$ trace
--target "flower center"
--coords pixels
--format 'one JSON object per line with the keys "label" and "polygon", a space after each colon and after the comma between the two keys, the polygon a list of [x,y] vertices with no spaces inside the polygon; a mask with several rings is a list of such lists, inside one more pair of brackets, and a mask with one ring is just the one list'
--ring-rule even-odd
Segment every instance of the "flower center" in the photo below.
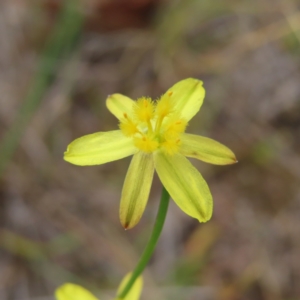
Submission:
{"label": "flower center", "polygon": [[180,138],[180,134],[184,132],[187,125],[187,122],[182,118],[178,112],[174,111],[173,99],[172,98],[173,93],[169,92],[161,97],[157,102],[152,101],[151,98],[142,97],[136,101],[133,108],[133,112],[130,116],[125,113],[123,119],[120,120],[120,128],[125,136],[132,137],[136,147],[145,152],[150,153],[158,149],[161,149],[170,155],[175,154],[178,150],[181,142]]}

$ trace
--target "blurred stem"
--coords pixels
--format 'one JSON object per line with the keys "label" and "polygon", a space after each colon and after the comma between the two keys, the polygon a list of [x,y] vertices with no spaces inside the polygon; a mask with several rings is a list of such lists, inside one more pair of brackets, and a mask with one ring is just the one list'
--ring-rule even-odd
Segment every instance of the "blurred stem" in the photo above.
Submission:
{"label": "blurred stem", "polygon": [[137,265],[132,273],[131,278],[123,289],[118,295],[118,299],[124,299],[127,293],[129,292],[135,281],[141,274],[147,265],[154,251],[159,238],[162,231],[166,216],[168,208],[169,202],[169,198],[170,198],[169,194],[163,186],[161,197],[159,208],[156,219],[151,236],[141,257]]}
{"label": "blurred stem", "polygon": [[42,54],[34,80],[21,106],[15,121],[6,133],[0,146],[0,177],[10,159],[17,147],[24,131],[31,118],[41,101],[49,86],[51,85],[55,78],[55,74],[61,63],[62,59],[73,49],[78,38],[83,21],[83,16],[81,12],[78,0],[68,0],[63,2],[60,14],[56,25],[46,44],[45,48]]}

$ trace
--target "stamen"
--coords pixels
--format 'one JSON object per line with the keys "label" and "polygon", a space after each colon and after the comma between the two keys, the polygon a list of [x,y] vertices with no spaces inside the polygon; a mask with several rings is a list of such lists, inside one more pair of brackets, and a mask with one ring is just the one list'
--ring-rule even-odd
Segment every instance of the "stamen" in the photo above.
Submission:
{"label": "stamen", "polygon": [[136,123],[130,119],[126,113],[124,113],[124,119],[120,120],[120,122],[119,126],[124,135],[129,136],[129,137],[135,135],[136,133],[140,133],[139,129],[138,128]]}
{"label": "stamen", "polygon": [[164,119],[164,116],[160,116],[157,122],[156,121],[155,132],[158,133],[161,127],[163,119]]}
{"label": "stamen", "polygon": [[136,117],[139,121],[148,123],[153,117],[154,115],[154,104],[150,98],[146,98],[145,97],[138,99],[134,106],[134,113]]}
{"label": "stamen", "polygon": [[141,138],[134,138],[134,143],[136,147],[145,152],[151,152],[155,151],[158,147],[159,145],[158,141],[151,137],[145,135]]}
{"label": "stamen", "polygon": [[148,132],[151,134],[153,134],[153,130],[152,125],[149,119],[147,122]]}

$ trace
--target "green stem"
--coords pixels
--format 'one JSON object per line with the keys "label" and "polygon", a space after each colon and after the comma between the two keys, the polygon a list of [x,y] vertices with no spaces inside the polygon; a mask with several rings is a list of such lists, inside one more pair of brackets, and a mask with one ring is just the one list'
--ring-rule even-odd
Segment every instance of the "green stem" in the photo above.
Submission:
{"label": "green stem", "polygon": [[118,299],[124,299],[127,293],[129,292],[135,281],[140,275],[143,271],[147,265],[154,251],[159,238],[162,231],[166,216],[168,208],[169,200],[169,194],[163,186],[161,197],[159,208],[156,219],[151,236],[145,249],[137,265],[132,273],[131,278],[123,289],[118,295]]}

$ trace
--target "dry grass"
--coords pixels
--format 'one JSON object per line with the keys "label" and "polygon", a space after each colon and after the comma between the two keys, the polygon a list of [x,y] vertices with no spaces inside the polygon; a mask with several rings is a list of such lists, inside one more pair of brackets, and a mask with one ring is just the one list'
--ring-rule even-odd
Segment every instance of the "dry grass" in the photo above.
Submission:
{"label": "dry grass", "polygon": [[[232,1],[128,1],[128,7],[122,11],[124,18],[119,18],[109,9],[110,14],[101,16],[102,5],[111,1],[84,1],[83,14],[86,22],[80,40],[72,44],[67,56],[58,56],[54,76],[37,99],[36,106],[30,104],[30,92],[36,85],[41,61],[50,57],[43,50],[55,27],[59,6],[56,1],[34,1],[2,0],[0,6],[0,132],[3,137],[23,117],[18,112],[27,98],[29,105],[25,107],[28,117],[11,140],[17,147],[12,147],[6,156],[0,151],[0,165],[4,166],[0,184],[1,209],[0,246],[0,300],[52,299],[54,288],[65,281],[76,281],[95,291],[103,300],[112,295],[122,276],[133,268],[145,244],[155,218],[160,190],[160,182],[155,178],[150,200],[142,220],[134,230],[124,232],[119,223],[118,214],[120,194],[129,159],[94,167],[81,168],[69,165],[62,160],[62,154],[69,142],[84,134],[115,129],[118,124],[104,106],[107,94],[119,92],[134,98],[144,95],[157,97],[176,81],[189,76],[203,79],[207,92],[206,99],[200,113],[190,122],[189,131],[214,138],[227,145],[235,152],[239,160],[239,165],[221,167],[195,162],[210,186],[214,197],[214,217],[208,224],[200,224],[186,216],[172,203],[162,237],[147,273],[144,299],[294,300],[300,299],[300,265],[299,261],[300,243],[300,155],[300,7],[296,0]],[[111,13],[109,27],[105,25]]]}

